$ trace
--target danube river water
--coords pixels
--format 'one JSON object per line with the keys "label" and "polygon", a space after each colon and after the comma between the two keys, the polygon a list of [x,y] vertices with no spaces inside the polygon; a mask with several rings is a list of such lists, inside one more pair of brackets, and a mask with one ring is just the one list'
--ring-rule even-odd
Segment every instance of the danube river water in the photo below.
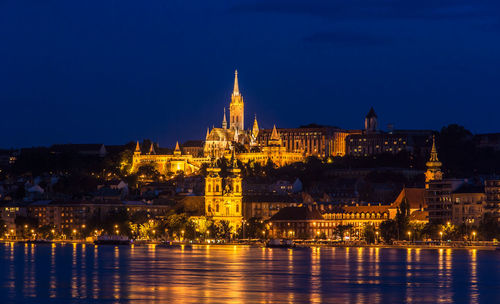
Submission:
{"label": "danube river water", "polygon": [[68,244],[25,244],[3,243],[0,247],[0,303],[7,303],[150,303],[324,303],[400,303],[409,302],[424,303],[449,302],[472,303],[498,303],[500,296],[500,251],[433,249],[334,248],[274,249],[239,246],[202,246],[191,248],[162,248],[150,245],[129,247],[123,246]]}

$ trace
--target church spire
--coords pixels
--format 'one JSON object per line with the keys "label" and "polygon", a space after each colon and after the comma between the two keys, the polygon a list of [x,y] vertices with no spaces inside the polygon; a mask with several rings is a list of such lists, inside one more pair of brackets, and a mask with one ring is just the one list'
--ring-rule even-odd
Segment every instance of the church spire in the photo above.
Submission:
{"label": "church spire", "polygon": [[273,146],[281,146],[282,144],[281,136],[280,135],[277,130],[275,125],[274,124],[273,129],[271,135],[268,141],[268,145]]}
{"label": "church spire", "polygon": [[438,156],[435,140],[435,136],[433,134],[433,142],[431,150],[430,157],[429,161],[426,163],[427,169],[425,173],[426,188],[428,188],[428,182],[438,180],[442,180],[443,176],[441,169],[442,163],[439,161]]}
{"label": "church spire", "polygon": [[206,139],[207,141],[210,133],[209,128],[210,127],[207,127]]}
{"label": "church spire", "polygon": [[139,153],[140,155],[141,151],[140,146],[139,144],[139,141],[137,141],[134,153]]}
{"label": "church spire", "polygon": [[177,140],[174,152],[174,155],[181,155],[181,152],[178,141]]}
{"label": "church spire", "polygon": [[256,113],[255,116],[252,130],[252,134],[254,138],[257,138],[259,132],[258,121],[257,123]]}
{"label": "church spire", "polygon": [[238,96],[240,95],[238,81],[238,72],[236,69],[235,72],[234,86],[233,91],[233,96]]}
{"label": "church spire", "polygon": [[227,129],[227,125],[226,114],[225,108],[224,106],[223,117],[222,128],[225,129]]}
{"label": "church spire", "polygon": [[154,147],[154,143],[152,141],[151,144],[150,149],[148,154],[152,155],[156,154]]}
{"label": "church spire", "polygon": [[429,162],[439,162],[437,150],[435,142],[435,135],[433,135],[433,142],[431,151],[430,158]]}

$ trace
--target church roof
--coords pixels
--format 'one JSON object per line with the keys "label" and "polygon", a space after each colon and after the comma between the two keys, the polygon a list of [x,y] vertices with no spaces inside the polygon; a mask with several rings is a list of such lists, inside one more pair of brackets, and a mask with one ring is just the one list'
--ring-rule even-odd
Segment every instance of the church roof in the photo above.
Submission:
{"label": "church roof", "polygon": [[425,199],[424,201],[425,189],[423,188],[405,188],[407,187],[403,188],[398,196],[394,202],[393,201],[392,207],[396,207],[400,205],[405,197],[409,203],[410,209],[419,209],[426,208]]}

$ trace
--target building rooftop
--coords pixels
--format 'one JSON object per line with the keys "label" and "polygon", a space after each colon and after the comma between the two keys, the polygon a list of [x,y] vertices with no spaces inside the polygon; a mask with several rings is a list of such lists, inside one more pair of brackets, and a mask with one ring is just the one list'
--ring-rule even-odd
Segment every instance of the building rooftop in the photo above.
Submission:
{"label": "building rooftop", "polygon": [[294,221],[307,220],[323,220],[321,213],[317,209],[313,208],[309,208],[304,206],[305,207],[285,207],[279,210],[279,212],[274,215],[271,219],[271,221],[286,220]]}

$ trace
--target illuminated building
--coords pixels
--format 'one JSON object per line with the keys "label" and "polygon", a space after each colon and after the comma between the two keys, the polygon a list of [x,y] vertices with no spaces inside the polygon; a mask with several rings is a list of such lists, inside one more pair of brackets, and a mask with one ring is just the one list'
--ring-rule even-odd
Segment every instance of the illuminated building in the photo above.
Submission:
{"label": "illuminated building", "polygon": [[[297,128],[281,128],[277,130],[281,135],[284,147],[285,147],[287,152],[304,153],[305,157],[314,156],[321,158],[332,156],[344,156],[346,151],[345,139],[349,134],[348,132],[335,127],[310,125]],[[259,132],[257,139],[258,144],[265,145],[271,136],[273,131],[272,129],[264,129]]]}
{"label": "illuminated building", "polygon": [[210,163],[210,157],[196,157],[191,154],[183,154],[177,142],[173,154],[157,154],[152,143],[149,150],[147,153],[143,153],[138,142],[133,154],[132,167],[131,171],[135,172],[142,166],[151,165],[163,175],[174,174],[181,172],[188,174],[198,171],[203,163]]}
{"label": "illuminated building", "polygon": [[422,188],[403,188],[394,202],[390,204],[369,204],[343,205],[338,203],[320,202],[298,207],[288,207],[280,209],[271,219],[272,236],[277,237],[283,237],[290,234],[298,238],[311,238],[319,236],[323,236],[327,238],[334,238],[336,233],[336,227],[341,226],[351,226],[350,235],[353,238],[362,238],[364,230],[367,226],[373,226],[376,231],[382,222],[396,217],[398,208],[405,199],[408,203],[410,211],[410,222],[415,223],[427,223],[425,208],[424,194],[425,190]]}
{"label": "illuminated building", "polygon": [[425,190],[425,200],[427,207],[426,211],[429,213],[429,221],[435,223],[444,223],[452,220],[453,202],[452,193],[465,183],[463,179],[443,179],[443,175],[441,169],[442,163],[439,161],[434,137],[429,161],[426,163],[427,169],[425,173],[426,181]]}
{"label": "illuminated building", "polygon": [[442,163],[439,161],[438,156],[437,150],[435,142],[435,138],[433,135],[433,140],[430,158],[428,162],[426,163],[427,169],[426,173],[425,171],[425,176],[426,188],[428,188],[428,183],[432,181],[438,181],[442,180],[443,176],[441,169]]}
{"label": "illuminated building", "polygon": [[223,119],[221,128],[212,128],[212,130],[208,129],[205,140],[204,153],[205,156],[219,158],[230,152],[235,144],[247,145],[254,144],[253,132],[258,132],[257,118],[253,126],[257,126],[257,130],[244,130],[244,104],[243,97],[239,91],[238,76],[237,70],[235,72],[234,87],[231,96],[229,119],[229,128],[227,123],[225,107],[224,109]]}
{"label": "illuminated building", "polygon": [[207,170],[207,175],[205,181],[205,216],[210,217],[216,221],[228,221],[234,232],[241,226],[242,218],[242,185],[241,170],[237,167],[236,160],[233,158],[232,166],[229,170],[230,174],[228,177],[224,178],[220,176],[220,169],[213,164]]}
{"label": "illuminated building", "polygon": [[365,157],[385,153],[395,154],[404,151],[419,155],[424,155],[430,146],[430,140],[433,132],[429,130],[392,130],[385,132],[378,130],[378,119],[372,107],[365,118],[365,129],[361,132],[354,132],[346,137],[346,154],[352,156]]}
{"label": "illuminated building", "polygon": [[452,200],[453,204],[452,215],[452,223],[457,225],[466,224],[472,225],[473,224],[478,224],[482,216],[483,216],[486,198],[483,187],[466,184],[464,184],[452,193]]}
{"label": "illuminated building", "polygon": [[270,160],[278,166],[304,161],[304,150],[288,151],[283,145],[282,137],[275,127],[270,137],[263,143],[258,143],[257,138],[260,132],[256,116],[251,130],[244,130],[244,101],[239,89],[238,74],[235,70],[234,86],[229,107],[229,124],[226,117],[226,111],[224,107],[222,124],[220,128],[207,129],[204,145],[199,142],[187,142],[182,151],[177,144],[173,154],[157,154],[152,143],[147,153],[143,153],[138,143],[134,152],[132,172],[136,172],[141,166],[152,165],[163,175],[175,174],[182,172],[189,175],[198,171],[204,163],[209,163],[212,158],[218,159],[224,157],[229,159],[234,149],[237,159],[244,163],[252,162],[264,165]]}
{"label": "illuminated building", "polygon": [[264,165],[270,160],[277,166],[282,166],[297,162],[302,162],[304,159],[304,154],[297,152],[288,152],[286,148],[283,145],[281,136],[278,132],[275,125],[271,134],[268,140],[266,145],[259,147],[260,151],[256,152],[243,152],[236,155],[237,159],[244,163],[252,162],[257,163]]}
{"label": "illuminated building", "polygon": [[209,129],[207,131],[204,149],[204,156],[218,158],[225,157],[229,159],[233,150],[236,150],[236,158],[244,163],[252,162],[264,165],[270,160],[277,166],[281,166],[304,160],[304,149],[298,149],[295,151],[289,151],[283,144],[282,136],[274,126],[269,136],[264,139],[258,135],[261,133],[256,116],[251,130],[244,130],[244,104],[243,97],[239,90],[238,75],[236,70],[233,91],[231,95],[229,128],[227,122],[225,108],[223,115],[222,127]]}

